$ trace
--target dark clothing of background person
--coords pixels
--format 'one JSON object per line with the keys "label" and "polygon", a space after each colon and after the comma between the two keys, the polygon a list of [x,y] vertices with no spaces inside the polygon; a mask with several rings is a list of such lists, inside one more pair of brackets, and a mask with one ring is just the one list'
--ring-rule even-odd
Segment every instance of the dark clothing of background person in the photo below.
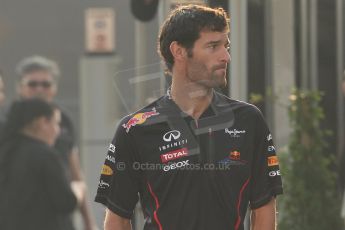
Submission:
{"label": "dark clothing of background person", "polygon": [[339,188],[342,195],[344,193],[345,183],[345,166],[344,168],[345,164],[345,145],[343,148],[343,151],[340,158],[340,162],[338,166],[338,176],[339,174],[338,178]]}
{"label": "dark clothing of background person", "polygon": [[0,139],[3,134],[4,124],[4,122],[3,121],[0,121]]}
{"label": "dark clothing of background person", "polygon": [[2,158],[5,152],[9,152],[4,149],[11,151],[10,154],[5,154],[6,159],[0,159],[6,162],[6,169],[2,170],[0,192],[0,229],[3,230],[64,230],[59,223],[58,217],[72,212],[76,208],[77,201],[63,172],[62,166],[56,152],[45,143],[22,134],[18,134],[14,140],[6,141],[1,147]]}
{"label": "dark clothing of background person", "polygon": [[75,141],[73,124],[71,120],[65,112],[60,108],[61,114],[61,121],[60,126],[61,132],[55,143],[54,147],[58,152],[64,166],[66,172],[66,176],[70,179],[71,179],[69,163],[69,158],[72,150],[75,145]]}
{"label": "dark clothing of background person", "polygon": [[[72,122],[65,112],[64,111],[60,109],[61,113],[60,134],[55,143],[54,148],[57,152],[59,157],[61,160],[63,168],[64,173],[67,178],[69,182],[71,182],[71,178],[70,163],[69,161],[72,150],[75,145],[75,140],[73,126]],[[73,224],[72,213],[68,213],[66,214],[60,218],[60,224],[63,228],[65,230],[73,230],[75,229]]]}

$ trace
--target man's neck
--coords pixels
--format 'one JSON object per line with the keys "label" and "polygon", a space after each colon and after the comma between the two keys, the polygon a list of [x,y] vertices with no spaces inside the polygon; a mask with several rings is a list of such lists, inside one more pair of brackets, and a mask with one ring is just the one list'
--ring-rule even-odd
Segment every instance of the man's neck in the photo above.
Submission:
{"label": "man's neck", "polygon": [[183,84],[178,85],[173,81],[171,88],[171,96],[174,101],[182,111],[197,120],[208,107],[212,100],[213,96],[213,89],[204,87],[197,84]]}

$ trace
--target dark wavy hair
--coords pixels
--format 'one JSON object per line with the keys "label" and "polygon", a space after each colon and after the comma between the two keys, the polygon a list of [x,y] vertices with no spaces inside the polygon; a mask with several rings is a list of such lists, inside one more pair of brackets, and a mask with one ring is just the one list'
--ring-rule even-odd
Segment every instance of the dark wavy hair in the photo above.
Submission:
{"label": "dark wavy hair", "polygon": [[165,62],[167,68],[167,72],[171,72],[174,63],[174,59],[170,49],[170,45],[174,40],[180,45],[187,49],[188,55],[192,57],[192,49],[196,40],[200,37],[200,32],[204,30],[220,32],[229,32],[229,18],[226,12],[221,8],[215,9],[199,5],[187,5],[185,6],[181,6],[172,11],[168,18],[165,21],[160,31],[158,45],[158,52]]}
{"label": "dark wavy hair", "polygon": [[44,100],[37,98],[31,99],[26,99],[15,101],[11,106],[7,116],[6,122],[4,126],[3,135],[2,139],[12,138],[11,136],[18,134],[21,130],[31,123],[36,119],[41,117],[45,117],[50,119],[53,115],[54,111],[56,108],[54,105],[44,101]]}
{"label": "dark wavy hair", "polygon": [[50,119],[53,117],[54,111],[57,107],[44,101],[41,99],[35,98],[33,99],[28,99],[15,101],[11,106],[9,110],[0,141],[0,186],[2,186],[6,178],[6,172],[8,167],[10,167],[11,158],[11,154],[17,147],[18,138],[21,134],[21,131],[35,120],[38,118],[43,117]]}

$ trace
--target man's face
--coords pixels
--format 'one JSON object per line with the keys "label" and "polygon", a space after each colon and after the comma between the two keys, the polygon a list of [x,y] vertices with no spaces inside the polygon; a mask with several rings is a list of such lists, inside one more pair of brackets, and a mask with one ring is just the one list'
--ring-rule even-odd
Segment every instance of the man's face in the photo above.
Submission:
{"label": "man's face", "polygon": [[227,65],[230,61],[229,46],[229,41],[227,33],[228,32],[201,31],[199,39],[195,41],[194,46],[192,50],[192,55],[188,58],[187,63],[187,76],[190,81],[207,87],[208,88],[221,87],[226,86],[226,77]]}
{"label": "man's face", "polygon": [[60,130],[61,114],[59,110],[54,110],[54,115],[50,118],[43,117],[39,119],[38,120],[36,128],[37,131],[40,132],[41,136],[44,137],[44,141],[49,145],[52,146],[54,145],[57,138],[60,134]]}
{"label": "man's face", "polygon": [[34,98],[37,97],[47,101],[47,102],[51,102],[55,96],[56,95],[57,87],[53,77],[48,71],[42,70],[38,70],[40,71],[35,71],[28,73],[22,77],[22,79],[18,88],[18,92],[21,97],[26,99],[30,98]]}

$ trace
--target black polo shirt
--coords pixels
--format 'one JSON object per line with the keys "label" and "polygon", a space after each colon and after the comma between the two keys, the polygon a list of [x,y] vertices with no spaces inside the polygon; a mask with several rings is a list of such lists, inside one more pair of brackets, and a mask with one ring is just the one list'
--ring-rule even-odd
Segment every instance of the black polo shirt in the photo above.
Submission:
{"label": "black polo shirt", "polygon": [[191,230],[204,230],[215,229],[220,230],[243,229],[243,222],[248,205],[253,209],[263,206],[274,196],[282,193],[282,185],[277,157],[270,132],[259,110],[253,105],[231,99],[215,92],[212,101],[208,108],[197,121],[184,113],[180,109],[168,95],[161,98],[139,111],[124,118],[118,127],[114,138],[109,148],[103,168],[95,201],[103,204],[116,214],[125,218],[130,218],[139,197],[141,202],[146,222],[144,229]]}

